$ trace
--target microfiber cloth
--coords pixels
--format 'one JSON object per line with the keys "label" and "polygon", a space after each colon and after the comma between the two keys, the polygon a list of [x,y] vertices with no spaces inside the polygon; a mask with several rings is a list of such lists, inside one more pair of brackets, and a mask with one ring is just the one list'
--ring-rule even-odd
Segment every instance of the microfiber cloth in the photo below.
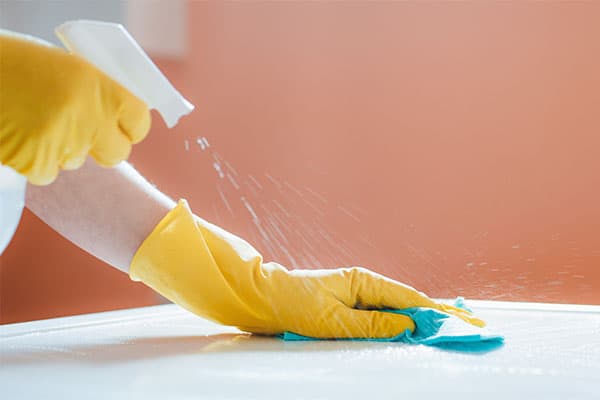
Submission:
{"label": "microfiber cloth", "polygon": [[[404,333],[388,338],[374,338],[340,339],[344,340],[369,341],[386,342],[400,342],[433,346],[448,350],[467,352],[486,352],[502,346],[505,338],[500,335],[490,333],[486,328],[480,328],[472,325],[455,316],[430,308],[414,307],[403,309],[384,309],[380,312],[389,312],[406,315],[412,318],[415,324],[414,333],[407,329]],[[286,332],[279,337],[287,341],[315,340],[319,339],[300,335],[290,332]],[[457,298],[454,304],[455,306],[469,311],[462,298]]]}

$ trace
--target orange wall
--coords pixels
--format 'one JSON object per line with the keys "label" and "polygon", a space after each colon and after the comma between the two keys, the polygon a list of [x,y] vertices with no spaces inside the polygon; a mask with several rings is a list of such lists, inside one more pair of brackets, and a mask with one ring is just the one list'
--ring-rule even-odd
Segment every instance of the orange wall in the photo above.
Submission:
{"label": "orange wall", "polygon": [[[150,138],[135,148],[131,162],[170,196],[188,198],[195,212],[247,238],[269,258],[287,265],[307,267],[362,264],[418,287],[435,296],[462,296],[489,299],[585,303],[600,303],[600,111],[600,3],[326,3],[322,2],[242,3],[191,2],[189,6],[190,36],[189,57],[182,61],[159,62],[163,70],[198,109],[171,132],[156,118]],[[149,303],[155,298],[147,291],[73,247],[27,214],[13,243],[2,260],[2,320],[16,320]],[[212,165],[215,155],[240,188],[219,177]],[[212,146],[204,152],[194,141],[205,136]],[[254,221],[242,198],[246,200],[258,218]]]}

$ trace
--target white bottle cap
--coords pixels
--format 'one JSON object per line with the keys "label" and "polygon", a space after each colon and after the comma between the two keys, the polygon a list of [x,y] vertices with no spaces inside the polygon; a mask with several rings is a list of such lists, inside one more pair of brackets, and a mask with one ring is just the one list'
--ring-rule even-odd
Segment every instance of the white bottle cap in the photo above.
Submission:
{"label": "white bottle cap", "polygon": [[147,104],[149,108],[158,110],[166,124],[170,128],[176,125],[180,117],[191,112],[195,108],[172,85],[124,27],[120,24],[96,21],[82,20],[65,22],[54,30],[58,37],[68,50],[80,56],[93,64],[102,71],[125,87]]}

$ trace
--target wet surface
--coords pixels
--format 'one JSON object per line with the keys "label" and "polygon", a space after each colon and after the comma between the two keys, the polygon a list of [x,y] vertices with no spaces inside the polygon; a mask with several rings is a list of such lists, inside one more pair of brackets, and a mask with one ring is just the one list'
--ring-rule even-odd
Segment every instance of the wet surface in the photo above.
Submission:
{"label": "wet surface", "polygon": [[540,306],[518,303],[471,302],[478,314],[488,321],[490,328],[506,336],[506,344],[500,349],[484,354],[469,354],[398,343],[351,342],[343,341],[286,342],[273,338],[253,336],[203,320],[171,305],[0,326],[0,386],[6,398],[130,398],[159,399],[188,398],[247,399],[394,398],[407,394],[418,395],[420,399],[457,398],[484,395],[486,399],[531,398],[583,399],[600,398],[600,338],[600,307]]}

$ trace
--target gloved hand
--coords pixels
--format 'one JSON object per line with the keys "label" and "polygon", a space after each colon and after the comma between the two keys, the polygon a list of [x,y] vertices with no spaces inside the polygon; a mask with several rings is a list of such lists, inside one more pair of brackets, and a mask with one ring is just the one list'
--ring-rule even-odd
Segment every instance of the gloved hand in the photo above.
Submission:
{"label": "gloved hand", "polygon": [[75,169],[81,166],[89,154],[102,166],[112,166],[129,157],[132,143],[140,142],[150,130],[150,115],[147,106],[123,87],[86,61],[61,49],[18,37],[1,35],[0,40],[0,162],[11,167],[28,178],[30,183],[41,185],[51,183],[56,177],[60,169]]}
{"label": "gloved hand", "polygon": [[483,326],[483,322],[471,316],[467,311],[435,302],[414,289],[363,268],[347,268],[332,270],[298,270],[290,271],[275,263],[263,263],[260,254],[245,241],[193,215],[184,200],[167,214],[136,252],[131,264],[130,275],[133,280],[142,281],[170,300],[201,316],[226,325],[236,326],[245,331],[264,334],[277,334],[286,331],[318,338],[384,338],[396,336],[407,329],[414,330],[414,322],[407,316],[368,310],[364,308],[388,308],[429,307],[448,312],[478,326]]}

